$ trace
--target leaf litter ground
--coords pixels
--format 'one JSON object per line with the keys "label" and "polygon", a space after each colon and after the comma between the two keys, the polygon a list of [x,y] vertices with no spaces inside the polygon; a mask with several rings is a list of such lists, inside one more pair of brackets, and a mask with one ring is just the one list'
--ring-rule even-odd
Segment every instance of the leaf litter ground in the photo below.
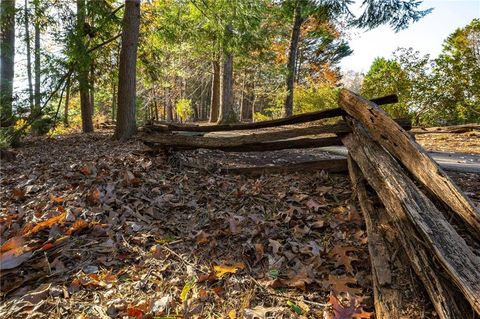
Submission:
{"label": "leaf litter ground", "polygon": [[[123,145],[112,141],[107,134],[96,133],[87,135],[72,135],[51,139],[31,140],[18,151],[17,160],[1,164],[0,265],[2,302],[0,312],[1,318],[333,318],[370,318],[373,307],[370,268],[365,228],[361,214],[355,207],[348,177],[321,173],[272,175],[256,178],[210,174],[182,167],[164,157],[146,155],[140,142],[135,140]],[[431,318],[427,302],[424,309],[415,309],[411,312]]]}

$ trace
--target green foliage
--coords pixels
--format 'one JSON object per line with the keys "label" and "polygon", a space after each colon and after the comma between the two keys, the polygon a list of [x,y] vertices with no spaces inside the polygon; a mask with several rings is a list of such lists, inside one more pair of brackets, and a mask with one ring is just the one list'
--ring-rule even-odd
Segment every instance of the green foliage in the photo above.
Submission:
{"label": "green foliage", "polygon": [[364,96],[371,98],[394,93],[399,96],[399,103],[384,106],[385,110],[394,117],[411,117],[417,124],[428,125],[440,125],[459,124],[471,122],[480,122],[480,19],[475,19],[464,28],[458,29],[445,40],[442,52],[437,59],[432,60],[428,56],[421,56],[412,49],[400,49],[395,52],[393,59],[389,60],[382,58],[376,59],[364,79],[361,91]]}
{"label": "green foliage", "polygon": [[44,135],[48,133],[52,127],[54,120],[53,118],[44,115],[39,119],[33,122],[31,126],[32,131],[37,135]]}
{"label": "green foliage", "polygon": [[399,98],[399,102],[394,104],[384,105],[383,107],[385,111],[395,118],[404,117],[410,117],[410,112],[407,99],[408,99],[410,82],[407,74],[402,68],[399,62],[395,60],[388,60],[384,58],[376,58],[373,63],[369,71],[365,76],[362,87],[361,92],[362,95],[370,99],[396,93]]}
{"label": "green foliage", "polygon": [[180,116],[183,121],[187,120],[188,119],[192,116],[194,115],[194,111],[192,107],[192,104],[190,99],[182,99],[178,100],[175,106],[177,114]]}
{"label": "green foliage", "polygon": [[294,113],[301,113],[312,112],[327,109],[338,107],[338,89],[328,84],[324,83],[317,85],[310,83],[309,85],[299,86],[295,89],[294,94],[294,102],[295,100],[294,109]]}

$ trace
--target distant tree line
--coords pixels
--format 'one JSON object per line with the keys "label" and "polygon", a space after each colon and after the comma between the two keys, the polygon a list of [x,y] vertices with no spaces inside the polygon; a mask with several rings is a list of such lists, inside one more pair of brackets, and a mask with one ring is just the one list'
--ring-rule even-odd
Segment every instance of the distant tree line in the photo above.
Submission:
{"label": "distant tree line", "polygon": [[480,19],[474,19],[468,25],[453,32],[444,42],[442,52],[438,57],[433,59],[412,49],[399,49],[395,51],[393,59],[377,58],[364,78],[360,92],[368,98],[394,93],[399,96],[399,103],[385,106],[386,111],[395,117],[404,117],[411,118],[416,124],[429,125],[442,125],[472,123],[480,123]]}

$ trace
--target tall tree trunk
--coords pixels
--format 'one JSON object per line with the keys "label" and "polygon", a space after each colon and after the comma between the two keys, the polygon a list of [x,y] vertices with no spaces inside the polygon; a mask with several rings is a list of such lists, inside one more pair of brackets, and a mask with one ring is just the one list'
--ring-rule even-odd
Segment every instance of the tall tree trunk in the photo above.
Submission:
{"label": "tall tree trunk", "polygon": [[213,70],[212,79],[211,100],[210,113],[210,117],[209,122],[217,122],[218,120],[220,105],[220,64],[218,60],[214,60],[212,63],[212,72]]}
{"label": "tall tree trunk", "polygon": [[69,108],[70,90],[71,81],[69,76],[67,81],[66,88],[66,95],[64,113],[64,119],[63,121],[65,126],[69,126],[68,116]]}
{"label": "tall tree trunk", "polygon": [[113,81],[112,86],[112,121],[115,121],[116,117],[116,102],[117,94],[116,85],[115,81]]}
{"label": "tall tree trunk", "polygon": [[253,95],[252,97],[253,89],[253,84],[254,78],[250,77],[246,70],[245,70],[242,93],[241,112],[241,120],[244,121],[252,121],[253,119],[253,107],[252,109],[253,103]]}
{"label": "tall tree trunk", "polygon": [[[89,87],[90,97],[90,103],[92,118],[95,111],[95,81],[94,66],[93,59],[90,64],[90,83]],[[100,110],[100,112],[101,114],[103,110]]]}
{"label": "tall tree trunk", "polygon": [[89,64],[90,62],[85,43],[85,31],[84,27],[85,23],[85,17],[86,13],[85,0],[77,0],[77,44],[76,42],[77,55],[80,60],[78,64],[78,78],[80,95],[80,99],[82,123],[82,131],[85,133],[93,131],[92,113],[91,110],[89,88]]}
{"label": "tall tree trunk", "polygon": [[293,100],[295,77],[295,72],[297,53],[300,34],[302,22],[304,21],[301,15],[301,4],[302,0],[297,0],[295,10],[292,33],[291,34],[290,46],[288,59],[287,70],[287,81],[286,79],[287,94],[284,105],[284,111],[283,109],[284,116],[289,116],[293,115]]}
{"label": "tall tree trunk", "polygon": [[1,65],[0,80],[0,127],[10,126],[12,123],[13,84],[14,74],[15,41],[15,0],[1,0],[0,7],[0,56]]}
{"label": "tall tree trunk", "polygon": [[34,25],[35,40],[34,47],[34,63],[35,77],[34,88],[35,92],[34,94],[35,102],[34,108],[35,112],[40,112],[41,104],[41,45],[40,22],[40,14],[41,16],[40,7],[40,0],[34,0],[34,10],[35,14]]}
{"label": "tall tree trunk", "polygon": [[27,69],[28,87],[29,101],[30,111],[33,111],[34,107],[33,83],[32,74],[31,51],[30,26],[30,17],[28,9],[28,4],[29,0],[25,0],[24,7],[25,20],[24,22],[25,32],[25,36],[27,60]]}
{"label": "tall tree trunk", "polygon": [[166,114],[166,121],[168,122],[172,122],[173,120],[173,112],[170,95],[170,88],[166,86],[164,95],[165,100]]}
{"label": "tall tree trunk", "polygon": [[237,118],[233,108],[234,107],[233,84],[233,54],[229,52],[226,52],[225,57],[223,70],[222,89],[222,100],[218,122],[220,124],[226,124],[233,123],[237,122]]}
{"label": "tall tree trunk", "polygon": [[136,97],[136,65],[140,20],[140,0],[125,0],[125,10],[123,22],[122,45],[120,59],[118,94],[118,104],[117,121],[115,133],[115,138],[119,140],[125,140],[131,137],[136,131],[136,107],[135,103]]}

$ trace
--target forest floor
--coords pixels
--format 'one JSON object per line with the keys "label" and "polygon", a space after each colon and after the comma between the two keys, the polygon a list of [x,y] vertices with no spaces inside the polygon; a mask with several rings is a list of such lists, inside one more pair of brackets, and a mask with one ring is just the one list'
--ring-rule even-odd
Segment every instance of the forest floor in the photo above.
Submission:
{"label": "forest floor", "polygon": [[[122,145],[110,139],[110,132],[82,135],[76,134],[48,139],[42,138],[29,140],[18,150],[16,160],[1,162],[0,261],[0,291],[2,295],[0,318],[244,318],[340,318],[339,313],[355,313],[360,318],[369,318],[374,308],[366,232],[361,212],[356,208],[348,176],[321,173],[272,175],[254,178],[206,173],[181,166],[175,159],[148,155],[137,139]],[[478,205],[480,201],[479,175],[456,173],[451,176]],[[424,309],[405,309],[411,317],[436,318],[426,302]],[[341,306],[331,292],[337,292],[338,298],[348,302]]]}

